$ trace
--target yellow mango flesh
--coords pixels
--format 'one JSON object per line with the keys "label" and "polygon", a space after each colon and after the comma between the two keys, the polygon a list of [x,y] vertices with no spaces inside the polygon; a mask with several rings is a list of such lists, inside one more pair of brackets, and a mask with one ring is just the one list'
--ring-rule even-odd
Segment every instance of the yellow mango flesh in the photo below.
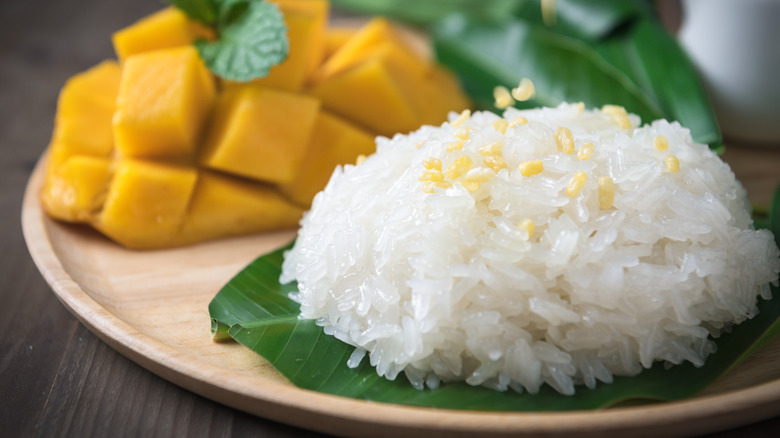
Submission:
{"label": "yellow mango flesh", "polygon": [[129,248],[149,248],[170,246],[175,244],[179,228],[183,221],[197,180],[197,170],[193,168],[128,159],[119,161],[114,177],[111,182],[103,209],[95,225],[100,231]]}
{"label": "yellow mango flesh", "polygon": [[344,120],[323,111],[318,115],[305,157],[301,164],[299,176],[291,183],[280,185],[279,189],[291,200],[304,207],[309,207],[314,196],[326,186],[336,166],[354,163],[359,155],[371,155],[375,150],[374,138],[366,131]]}
{"label": "yellow mango flesh", "polygon": [[196,242],[209,239],[289,228],[294,228],[302,216],[303,210],[289,202],[270,186],[203,170],[200,175],[187,215],[182,227],[179,238],[181,244]]}
{"label": "yellow mango flesh", "polygon": [[291,52],[287,62],[271,69],[271,75],[248,84],[226,83],[220,89],[190,43],[198,37],[213,38],[213,34],[170,7],[114,34],[114,44],[121,63],[107,61],[70,79],[61,92],[41,197],[43,207],[53,218],[90,224],[125,247],[145,249],[182,245],[228,236],[294,227],[316,193],[326,185],[336,165],[353,163],[358,156],[374,152],[374,137],[413,130],[423,123],[442,123],[448,111],[460,111],[469,105],[454,77],[419,55],[403,36],[381,18],[360,29],[325,29],[328,11],[326,0],[272,0],[280,6],[288,26]]}
{"label": "yellow mango flesh", "polygon": [[113,123],[117,151],[122,157],[179,159],[192,162],[202,131],[203,124],[210,112],[216,95],[214,81],[194,48],[187,46],[179,48],[147,52],[129,57],[124,64]]}
{"label": "yellow mango flesh", "polygon": [[419,127],[417,112],[407,90],[403,89],[403,75],[382,59],[373,59],[343,73],[332,77],[313,88],[310,92],[322,101],[322,105],[336,114],[353,121],[381,135],[390,136],[398,132],[408,132]]}
{"label": "yellow mango flesh", "polygon": [[317,79],[321,81],[358,64],[372,55],[377,47],[387,43],[408,50],[407,46],[398,33],[385,18],[374,18],[346,41],[342,45],[336,52],[325,61],[318,72]]}
{"label": "yellow mango flesh", "polygon": [[107,157],[110,153],[114,144],[111,125],[121,72],[116,62],[106,61],[81,74],[76,75],[67,81],[60,93],[52,142],[58,145],[58,158],[62,159],[79,154]]}
{"label": "yellow mango flesh", "polygon": [[344,27],[332,27],[327,29],[326,28],[324,39],[324,56],[326,59],[331,57],[335,53],[348,41],[358,33],[356,29]]}
{"label": "yellow mango flesh", "polygon": [[112,176],[111,163],[110,159],[82,155],[70,157],[54,170],[47,173],[41,194],[41,200],[45,210],[53,217],[69,221],[87,221],[92,219],[102,208],[107,186]]}
{"label": "yellow mango flesh", "polygon": [[181,11],[173,7],[168,7],[140,20],[134,24],[116,32],[112,36],[112,41],[118,58],[121,62],[132,55],[145,52],[189,45],[198,38],[211,39],[211,31],[191,20]]}
{"label": "yellow mango flesh", "polygon": [[264,181],[286,183],[295,180],[304,155],[319,107],[318,100],[304,95],[257,87],[253,85],[231,86],[223,92],[217,105],[216,114],[209,129],[201,160],[203,166]]}
{"label": "yellow mango flesh", "polygon": [[271,68],[267,76],[253,81],[257,85],[289,91],[300,91],[307,79],[319,65],[324,55],[324,35],[328,14],[327,2],[323,0],[273,0],[279,7],[284,16],[289,44],[288,57],[281,63]]}

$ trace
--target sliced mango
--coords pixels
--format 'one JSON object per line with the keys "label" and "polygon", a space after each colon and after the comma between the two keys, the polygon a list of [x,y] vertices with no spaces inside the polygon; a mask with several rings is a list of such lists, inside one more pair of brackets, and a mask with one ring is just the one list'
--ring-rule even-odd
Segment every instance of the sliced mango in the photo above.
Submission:
{"label": "sliced mango", "polygon": [[210,112],[216,95],[214,80],[194,48],[187,46],[178,48],[147,52],[129,57],[124,64],[113,123],[117,152],[124,157],[193,160],[197,144],[202,132],[203,123]]}
{"label": "sliced mango", "polygon": [[324,188],[331,176],[336,166],[354,162],[359,155],[369,155],[375,151],[374,137],[364,130],[342,119],[324,112],[320,112],[317,118],[311,138],[303,162],[301,163],[299,176],[291,183],[280,185],[279,189],[290,199],[301,206],[308,208],[315,195]]}
{"label": "sliced mango", "polygon": [[353,121],[381,135],[390,136],[399,132],[405,133],[417,128],[419,116],[410,95],[410,91],[403,89],[405,82],[402,73],[384,59],[378,58],[361,64],[341,74],[335,75],[324,81],[311,90],[311,94],[321,100],[323,106],[340,116]]}
{"label": "sliced mango", "polygon": [[197,179],[197,170],[192,168],[128,159],[118,161],[115,175],[111,182],[103,209],[95,225],[100,231],[129,248],[154,248],[175,245],[179,229],[184,219]]}
{"label": "sliced mango", "polygon": [[190,243],[209,239],[295,227],[302,216],[303,210],[287,201],[276,191],[269,186],[205,170],[200,175],[187,215],[180,232],[180,243]]}
{"label": "sliced mango", "polygon": [[210,168],[265,181],[284,183],[292,182],[297,176],[299,167],[305,153],[319,107],[319,102],[315,99],[304,95],[258,87],[253,85],[231,86],[221,94],[204,147],[201,163]]}
{"label": "sliced mango", "polygon": [[118,59],[123,61],[132,55],[149,51],[189,45],[198,38],[213,39],[213,32],[196,22],[190,19],[181,11],[173,7],[167,7],[140,20],[132,25],[118,31],[112,35],[112,40]]}
{"label": "sliced mango", "polygon": [[324,43],[325,47],[324,52],[324,58],[329,58],[341,48],[344,46],[347,41],[354,37],[358,30],[354,28],[346,27],[328,27],[325,32]]}
{"label": "sliced mango", "polygon": [[46,175],[41,195],[41,201],[46,212],[56,218],[71,221],[87,221],[93,219],[103,206],[107,187],[112,175],[111,166],[111,159],[88,156],[74,156],[69,158]]}
{"label": "sliced mango", "polygon": [[116,62],[105,61],[83,73],[77,74],[67,81],[59,95],[52,144],[56,144],[59,150],[56,155],[60,160],[79,154],[107,157],[113,148],[114,143],[111,125],[121,72]]}
{"label": "sliced mango", "polygon": [[422,123],[441,124],[449,111],[460,111],[469,105],[453,75],[435,66],[384,19],[373,20],[361,29],[327,28],[328,4],[326,0],[273,0],[285,15],[290,47],[290,56],[266,77],[246,84],[223,81],[220,88],[191,43],[199,38],[214,39],[214,32],[189,19],[177,9],[167,8],[115,33],[112,39],[120,62],[105,62],[69,80],[60,94],[46,173],[40,198],[49,216],[68,221],[88,223],[125,247],[143,249],[177,246],[227,236],[294,227],[316,193],[325,186],[336,166],[374,152],[374,136],[414,130]]}
{"label": "sliced mango", "polygon": [[324,0],[271,0],[277,4],[284,16],[289,44],[288,57],[281,63],[271,68],[267,76],[253,81],[256,85],[290,91],[300,91],[308,77],[318,68],[324,56],[324,35],[328,14],[328,3]]}

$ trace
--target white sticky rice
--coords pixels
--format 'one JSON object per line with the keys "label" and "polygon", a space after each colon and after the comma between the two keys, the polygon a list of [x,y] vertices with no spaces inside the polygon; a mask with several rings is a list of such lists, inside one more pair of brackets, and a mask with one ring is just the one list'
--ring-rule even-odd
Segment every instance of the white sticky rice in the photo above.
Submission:
{"label": "white sticky rice", "polygon": [[[357,347],[348,364],[356,367],[366,353],[379,374],[393,380],[402,371],[416,388],[436,387],[443,381],[460,380],[497,389],[536,392],[544,382],[563,394],[574,394],[576,385],[612,381],[614,375],[634,375],[660,361],[675,365],[688,360],[699,367],[715,347],[710,337],[757,314],[757,298],[771,299],[770,282],[776,282],[780,266],[779,251],[770,232],[754,230],[744,190],[728,167],[707,146],[694,143],[687,129],[663,120],[639,128],[639,117],[628,115],[632,129],[622,129],[609,114],[564,103],[556,108],[504,112],[508,123],[521,116],[529,121],[501,131],[492,125],[502,117],[488,112],[475,113],[459,127],[452,127],[456,114],[440,127],[425,126],[410,134],[377,139],[377,152],[360,165],[338,168],[305,216],[294,248],[286,254],[281,282],[298,281],[301,318],[315,319],[325,332]],[[444,170],[460,155],[469,155],[475,167],[485,167],[479,147],[500,141],[507,166],[470,193],[458,179],[427,194],[420,179],[426,158],[439,158]],[[599,205],[597,180],[601,175],[613,178],[615,190],[614,204],[604,210]],[[553,136],[561,125],[572,130],[576,152],[559,151]],[[545,169],[537,175],[523,177],[517,165],[528,160],[541,160]],[[588,179],[574,198],[565,193],[575,171],[584,171]],[[464,127],[472,128],[462,149],[450,150]],[[587,141],[595,146],[589,159],[578,159],[578,152]],[[679,158],[679,172],[673,172],[665,163],[669,154]],[[668,150],[658,151],[653,142],[659,134],[668,140]],[[517,224],[529,218],[535,226],[532,234]]]}

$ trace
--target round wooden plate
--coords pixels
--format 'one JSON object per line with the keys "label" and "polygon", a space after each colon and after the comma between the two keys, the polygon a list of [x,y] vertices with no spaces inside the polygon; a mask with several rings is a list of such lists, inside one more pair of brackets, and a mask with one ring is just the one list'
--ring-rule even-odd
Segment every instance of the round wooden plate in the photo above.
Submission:
{"label": "round wooden plate", "polygon": [[674,436],[707,433],[753,422],[780,414],[780,339],[777,339],[693,399],[679,402],[589,411],[539,413],[505,412],[469,412],[409,407],[343,398],[300,389],[289,383],[263,359],[237,343],[212,343],[207,305],[222,286],[254,258],[293,239],[293,231],[222,240],[184,248],[142,252],[125,250],[88,227],[63,224],[49,219],[42,211],[37,198],[45,170],[42,158],[31,177],[26,190],[22,214],[23,231],[32,258],[58,298],[84,324],[113,348],[159,376],[210,399],[257,415],[296,426],[344,436],[500,436],[561,435],[602,436],[606,433],[638,436],[653,435]]}

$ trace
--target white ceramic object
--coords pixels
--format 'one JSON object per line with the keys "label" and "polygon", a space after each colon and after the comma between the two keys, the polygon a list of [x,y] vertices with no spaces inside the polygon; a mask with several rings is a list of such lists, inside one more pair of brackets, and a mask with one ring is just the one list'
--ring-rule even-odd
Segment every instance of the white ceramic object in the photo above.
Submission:
{"label": "white ceramic object", "polygon": [[683,24],[679,33],[679,40],[688,52],[701,74],[710,93],[722,129],[726,137],[762,143],[773,143],[780,148],[780,0],[683,0]]}

